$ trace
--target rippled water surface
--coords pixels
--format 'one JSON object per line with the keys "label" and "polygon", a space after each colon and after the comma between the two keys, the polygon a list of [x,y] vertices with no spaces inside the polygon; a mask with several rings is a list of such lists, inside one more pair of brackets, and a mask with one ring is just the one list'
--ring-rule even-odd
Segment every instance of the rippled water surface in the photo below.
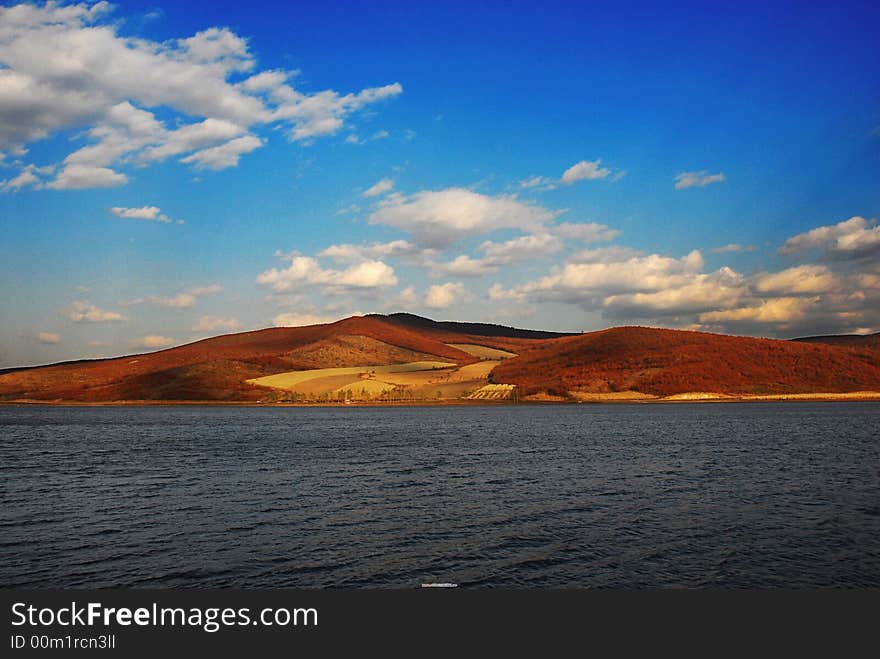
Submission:
{"label": "rippled water surface", "polygon": [[880,403],[764,403],[744,404],[379,408],[123,407],[54,407],[0,406],[0,585],[28,587],[415,587],[427,581],[455,582],[467,586],[565,587],[775,587],[880,586]]}

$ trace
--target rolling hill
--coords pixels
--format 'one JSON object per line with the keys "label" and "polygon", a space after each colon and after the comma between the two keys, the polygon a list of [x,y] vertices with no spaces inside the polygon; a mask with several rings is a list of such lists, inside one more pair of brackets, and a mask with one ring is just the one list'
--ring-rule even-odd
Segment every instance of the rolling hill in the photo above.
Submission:
{"label": "rolling hill", "polygon": [[329,324],[268,329],[220,336],[161,351],[109,359],[72,362],[0,372],[0,401],[24,400],[62,402],[163,401],[272,402],[278,401],[507,399],[534,396],[579,397],[587,394],[612,396],[635,392],[642,397],[678,395],[699,392],[737,395],[833,393],[880,391],[880,352],[876,340],[824,337],[787,341],[639,327],[623,327],[581,334],[542,332],[481,323],[440,322],[407,314],[357,316]]}
{"label": "rolling hill", "polygon": [[542,392],[563,396],[572,391],[603,393],[608,392],[634,391],[660,396],[694,392],[714,392],[732,394],[838,393],[880,389],[880,352],[860,347],[855,348],[779,340],[731,336],[689,331],[636,327],[620,327],[561,339],[535,348],[517,358],[499,365],[492,374],[493,380],[518,385],[524,395]]}

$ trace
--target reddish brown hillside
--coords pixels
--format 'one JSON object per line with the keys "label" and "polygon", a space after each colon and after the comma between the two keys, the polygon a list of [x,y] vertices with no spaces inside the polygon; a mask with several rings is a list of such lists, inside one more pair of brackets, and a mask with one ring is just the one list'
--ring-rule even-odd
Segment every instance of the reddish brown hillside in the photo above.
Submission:
{"label": "reddish brown hillside", "polygon": [[492,371],[493,382],[518,384],[526,395],[543,391],[561,395],[573,390],[600,392],[634,390],[659,396],[698,391],[749,394],[844,392],[880,389],[880,354],[870,349],[857,350],[818,344],[637,327],[622,327],[544,342],[518,357],[505,361]]}
{"label": "reddish brown hillside", "polygon": [[474,362],[476,358],[436,340],[374,318],[353,317],[332,324],[287,328],[274,328],[217,337],[162,351],[113,359],[61,364],[0,374],[0,400],[24,399],[90,401],[131,400],[254,400],[264,395],[261,390],[245,383],[246,379],[288,371],[329,366],[399,363],[427,358],[442,359],[463,364]]}

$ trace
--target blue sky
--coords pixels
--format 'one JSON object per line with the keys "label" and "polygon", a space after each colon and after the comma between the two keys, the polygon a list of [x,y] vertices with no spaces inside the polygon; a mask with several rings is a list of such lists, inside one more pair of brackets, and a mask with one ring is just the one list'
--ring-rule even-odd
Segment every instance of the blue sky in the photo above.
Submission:
{"label": "blue sky", "polygon": [[229,331],[331,320],[355,313],[406,311],[435,317],[567,330],[638,324],[768,336],[880,331],[880,47],[880,6],[866,2],[814,8],[804,3],[717,6],[700,3],[411,3],[6,3],[0,9],[0,367],[114,355],[174,345]]}

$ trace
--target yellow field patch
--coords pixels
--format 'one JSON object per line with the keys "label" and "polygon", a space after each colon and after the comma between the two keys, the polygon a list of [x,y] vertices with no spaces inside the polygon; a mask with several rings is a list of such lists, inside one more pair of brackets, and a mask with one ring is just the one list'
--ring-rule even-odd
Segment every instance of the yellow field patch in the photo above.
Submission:
{"label": "yellow field patch", "polygon": [[518,356],[511,352],[486,346],[475,344],[445,344],[451,347],[455,348],[473,356],[483,359],[501,360]]}
{"label": "yellow field patch", "polygon": [[501,362],[497,361],[483,361],[464,366],[449,373],[449,377],[445,381],[450,383],[474,380],[487,380],[489,373]]}
{"label": "yellow field patch", "polygon": [[447,369],[457,365],[453,363],[434,361],[420,361],[401,364],[379,365],[317,369],[288,372],[247,380],[248,383],[274,388],[292,391],[299,385],[313,379],[347,375],[356,376],[363,374],[374,374],[378,377],[382,374],[402,373],[418,371],[429,371],[435,369]]}
{"label": "yellow field patch", "polygon": [[349,396],[353,399],[358,400],[372,397],[394,389],[396,385],[375,380],[365,379],[360,379],[350,384],[340,387],[330,393],[337,396],[345,395]]}

